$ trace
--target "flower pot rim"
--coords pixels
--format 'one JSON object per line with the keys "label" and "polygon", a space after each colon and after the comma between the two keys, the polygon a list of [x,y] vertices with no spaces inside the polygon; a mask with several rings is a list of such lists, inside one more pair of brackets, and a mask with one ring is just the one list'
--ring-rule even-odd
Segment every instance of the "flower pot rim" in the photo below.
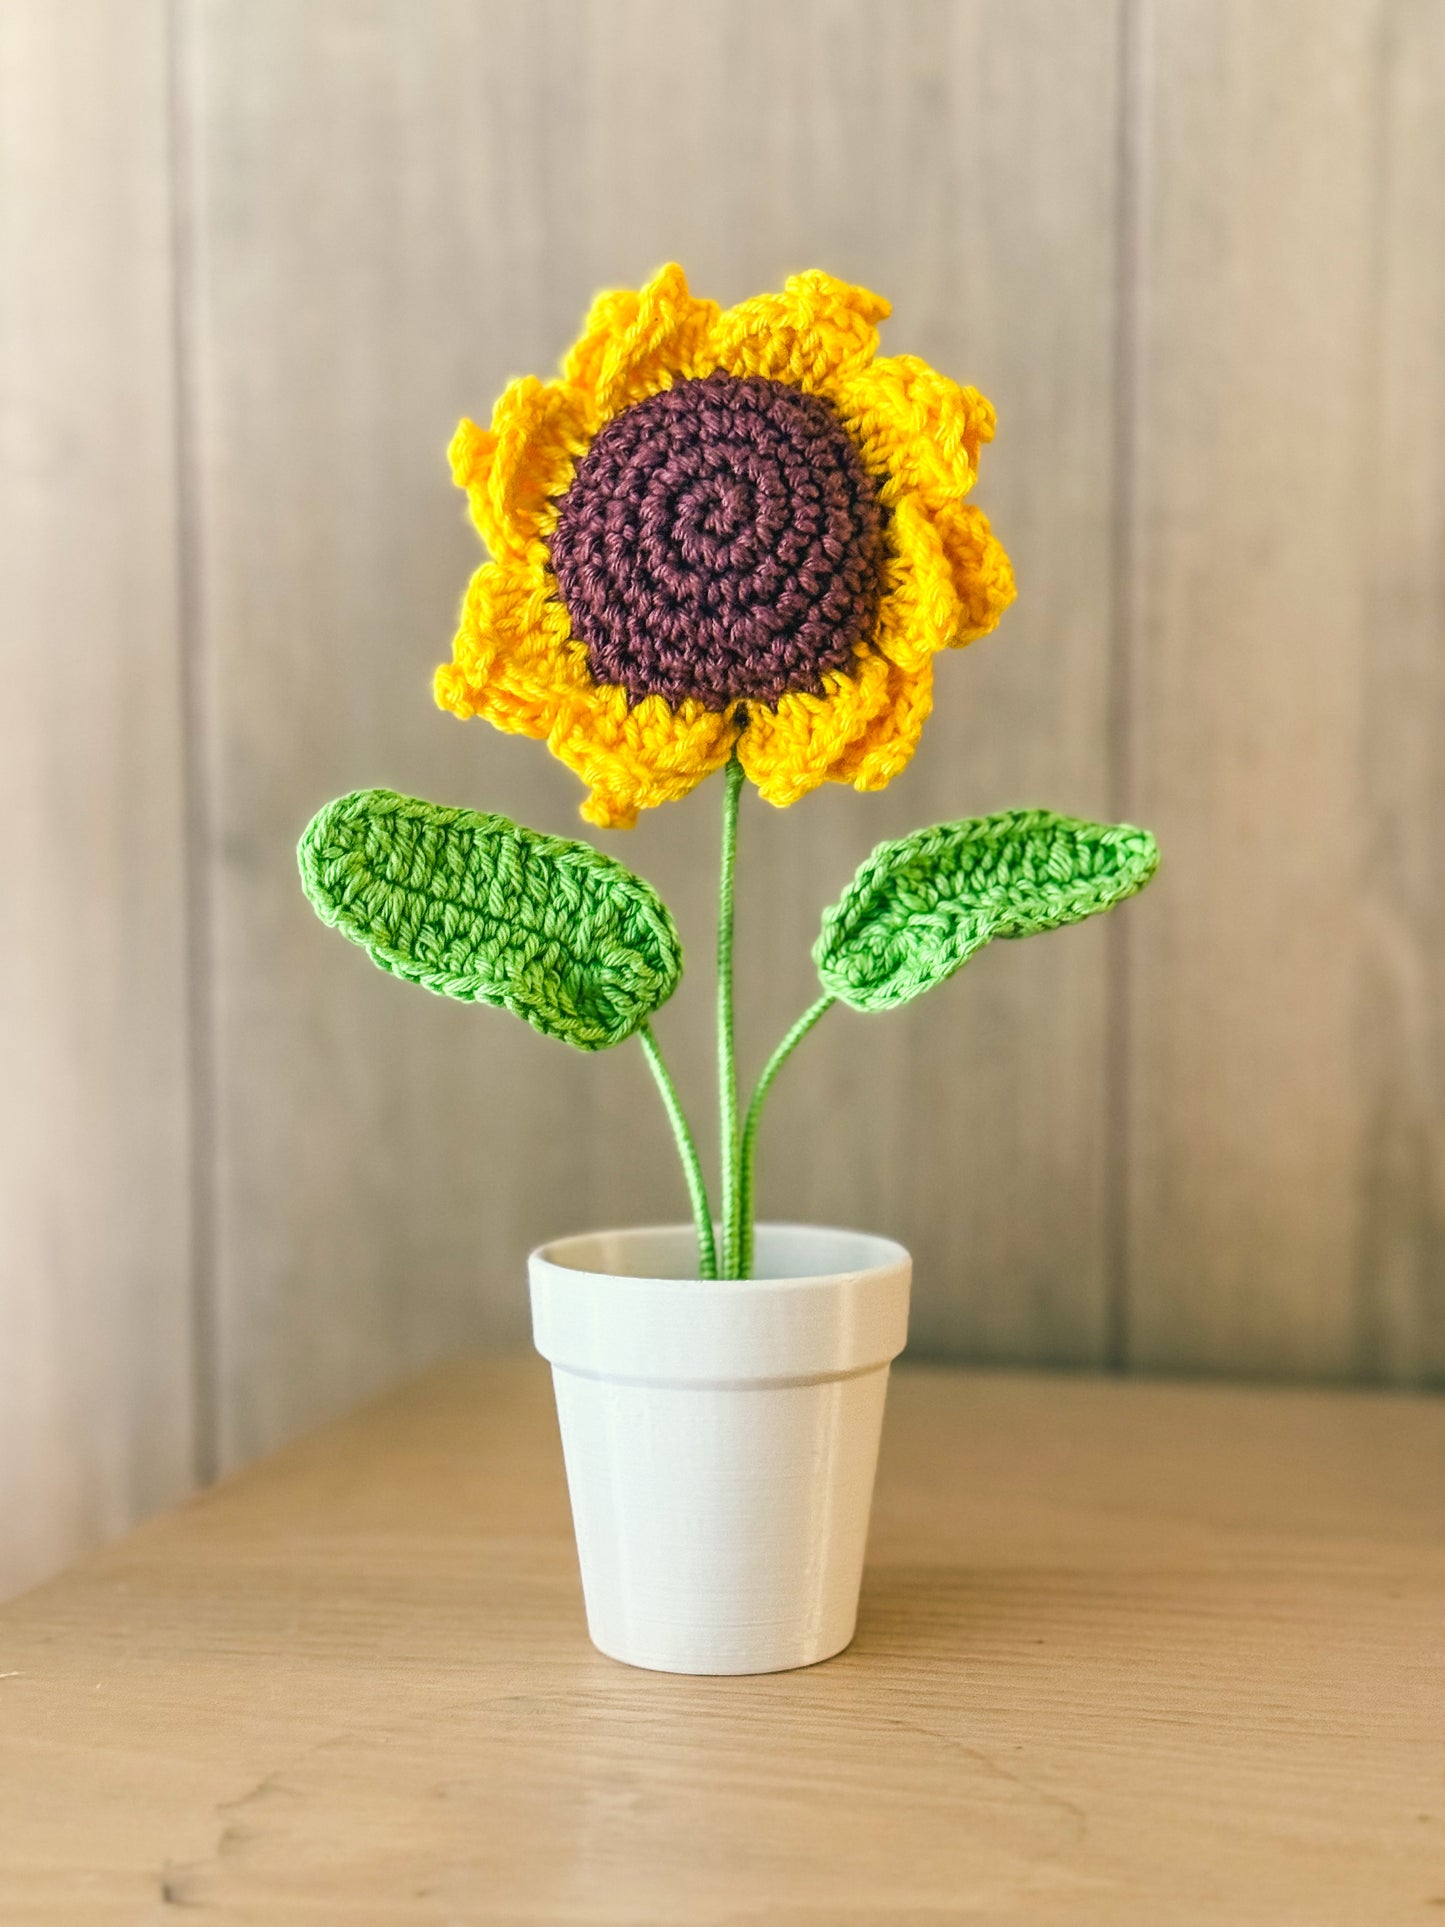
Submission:
{"label": "flower pot rim", "polygon": [[[570,1234],[538,1245],[529,1255],[530,1268],[542,1265],[604,1281],[630,1285],[686,1286],[689,1294],[744,1295],[782,1286],[795,1291],[814,1285],[826,1288],[844,1278],[859,1278],[911,1265],[911,1255],[905,1245],[881,1234],[844,1227],[787,1222],[760,1222],[755,1229],[759,1260],[769,1256],[769,1266],[747,1279],[702,1279],[695,1268],[688,1272],[670,1268],[640,1269],[608,1259],[608,1247],[652,1245],[697,1252],[694,1226],[681,1223],[626,1226]],[[835,1248],[831,1265],[778,1269],[777,1247],[800,1249],[831,1242]]]}
{"label": "flower pot rim", "polygon": [[[879,1369],[902,1350],[906,1338],[911,1259],[904,1247],[869,1234],[831,1232],[817,1227],[758,1227],[757,1254],[770,1275],[749,1280],[704,1280],[685,1275],[697,1252],[691,1224],[587,1235],[540,1248],[529,1261],[534,1343],[555,1368],[621,1380],[676,1385],[758,1384]],[[622,1264],[631,1252],[632,1271],[587,1268],[607,1260]],[[639,1249],[657,1251],[657,1259],[635,1256]]]}

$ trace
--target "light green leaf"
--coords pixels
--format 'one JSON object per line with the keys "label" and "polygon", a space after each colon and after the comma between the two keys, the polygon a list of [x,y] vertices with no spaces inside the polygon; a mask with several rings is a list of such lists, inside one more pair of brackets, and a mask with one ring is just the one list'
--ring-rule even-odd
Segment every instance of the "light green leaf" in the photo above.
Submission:
{"label": "light green leaf", "polygon": [[631,1035],[671,996],[682,974],[682,949],[673,921],[652,887],[614,860],[579,842],[543,835],[498,816],[437,805],[384,790],[368,790],[341,797],[317,813],[297,848],[303,888],[320,918],[366,949],[381,968],[442,995],[507,1008],[547,1035],[589,1051],[613,1046]]}
{"label": "light green leaf", "polygon": [[1158,866],[1158,848],[1150,832],[1127,825],[1103,825],[1036,810],[1020,810],[943,825],[879,846],[861,867],[839,902],[826,912],[813,957],[826,990],[859,1011],[892,1009],[944,981],[993,938],[1023,937],[1086,919],[1142,889]]}

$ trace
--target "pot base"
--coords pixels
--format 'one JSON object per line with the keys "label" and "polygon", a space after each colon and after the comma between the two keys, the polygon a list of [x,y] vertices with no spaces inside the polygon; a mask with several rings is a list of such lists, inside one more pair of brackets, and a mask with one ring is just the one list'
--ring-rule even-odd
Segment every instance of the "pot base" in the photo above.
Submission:
{"label": "pot base", "polygon": [[606,1658],[639,1670],[698,1677],[735,1677],[760,1676],[822,1664],[846,1651],[852,1642],[856,1626],[851,1627],[841,1643],[818,1652],[781,1658],[771,1664],[755,1663],[750,1659],[736,1663],[727,1663],[713,1656],[704,1661],[689,1655],[664,1657],[612,1650],[599,1639],[588,1624],[589,1638],[596,1650]]}

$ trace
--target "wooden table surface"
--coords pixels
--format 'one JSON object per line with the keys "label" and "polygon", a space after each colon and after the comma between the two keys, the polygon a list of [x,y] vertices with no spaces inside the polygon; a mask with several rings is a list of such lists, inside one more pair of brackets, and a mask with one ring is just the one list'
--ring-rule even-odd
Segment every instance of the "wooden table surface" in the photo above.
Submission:
{"label": "wooden table surface", "polygon": [[0,1612],[0,1918],[8,1923],[214,1921],[280,1923],[794,1923],[804,1927],[918,1927],[945,1922],[1354,1927],[1445,1919],[1445,1402],[1404,1397],[901,1370],[892,1389],[859,1635],[847,1655],[806,1672],[749,1679],[686,1679],[636,1672],[600,1657],[586,1641],[548,1380],[534,1362],[456,1365],[285,1451]]}

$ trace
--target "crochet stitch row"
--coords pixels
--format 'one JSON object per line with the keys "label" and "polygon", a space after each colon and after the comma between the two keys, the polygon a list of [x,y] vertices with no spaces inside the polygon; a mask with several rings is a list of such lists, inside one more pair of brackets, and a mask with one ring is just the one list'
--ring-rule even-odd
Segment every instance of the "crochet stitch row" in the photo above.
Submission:
{"label": "crochet stitch row", "polygon": [[[589,785],[583,816],[602,827],[627,827],[642,809],[682,797],[734,754],[767,802],[787,806],[827,780],[880,790],[909,762],[931,708],[933,655],[992,630],[1015,593],[1010,566],[983,513],[965,500],[995,421],[990,403],[911,356],[877,357],[877,326],[889,305],[873,293],[812,271],[726,311],[691,294],[681,269],[670,265],[644,288],[601,295],[558,380],[518,379],[498,399],[488,430],[464,420],[451,443],[452,468],[492,557],[472,578],[452,655],[434,679],[440,705],[542,740]],[[702,406],[711,412],[711,445],[737,457],[736,487],[673,439],[654,469],[662,422]],[[767,585],[744,615],[744,582]],[[683,607],[703,616],[688,641]],[[720,409],[713,397],[729,387],[741,395]],[[760,390],[768,403],[740,419]]]}
{"label": "crochet stitch row", "polygon": [[611,1047],[634,1033],[673,992],[682,973],[682,949],[673,921],[650,887],[613,860],[586,845],[524,829],[506,819],[372,789],[339,798],[317,814],[297,851],[305,890],[321,919],[366,948],[380,967],[441,995],[505,1007],[546,1034],[588,1051]]}
{"label": "crochet stitch row", "polygon": [[1159,864],[1157,846],[1150,832],[1127,825],[1103,825],[1038,810],[1014,810],[922,831],[876,849],[826,916],[813,956],[825,990],[858,1009],[874,1011],[896,1007],[943,980],[994,938],[1021,938],[1073,923],[1111,907],[1141,889]]}
{"label": "crochet stitch row", "polygon": [[879,593],[881,513],[874,484],[828,403],[780,382],[714,376],[683,381],[615,417],[596,437],[560,507],[550,555],[573,624],[588,646],[589,663],[598,684],[622,684],[634,702],[658,693],[673,707],[690,696],[719,712],[740,699],[774,706],[789,689],[821,693],[823,671],[846,666],[874,623]]}
{"label": "crochet stitch row", "polygon": [[734,1017],[734,888],[741,791],[749,778],[770,804],[791,804],[826,780],[880,790],[909,762],[932,704],[934,656],[992,630],[1015,593],[1009,560],[968,496],[995,423],[990,403],[910,356],[879,357],[877,328],[888,302],[815,271],[726,311],[693,296],[675,264],[641,288],[600,295],[557,380],[517,379],[497,401],[488,430],[463,420],[449,454],[490,557],[469,583],[451,659],[434,676],[440,706],[544,741],[589,787],[582,814],[599,827],[623,827],[725,768],[716,953],[720,1215],[715,1219],[693,1133],[649,1019],[680,981],[682,949],[669,913],[649,883],[592,849],[490,816],[376,790],[342,797],[319,812],[300,841],[302,882],[318,914],[396,975],[453,998],[504,1006],[547,1035],[593,1051],[637,1035],[673,1129],[692,1205],[700,1277],[751,1276],[756,1161],[763,1106],[784,1062],[837,1002],[865,1012],[895,1008],[941,983],[994,937],[1018,938],[1084,919],[1142,888],[1159,860],[1149,833],[1026,809],[939,826],[878,847],[827,913],[813,954],[822,990],[775,1047],[744,1106],[739,1088]]}

